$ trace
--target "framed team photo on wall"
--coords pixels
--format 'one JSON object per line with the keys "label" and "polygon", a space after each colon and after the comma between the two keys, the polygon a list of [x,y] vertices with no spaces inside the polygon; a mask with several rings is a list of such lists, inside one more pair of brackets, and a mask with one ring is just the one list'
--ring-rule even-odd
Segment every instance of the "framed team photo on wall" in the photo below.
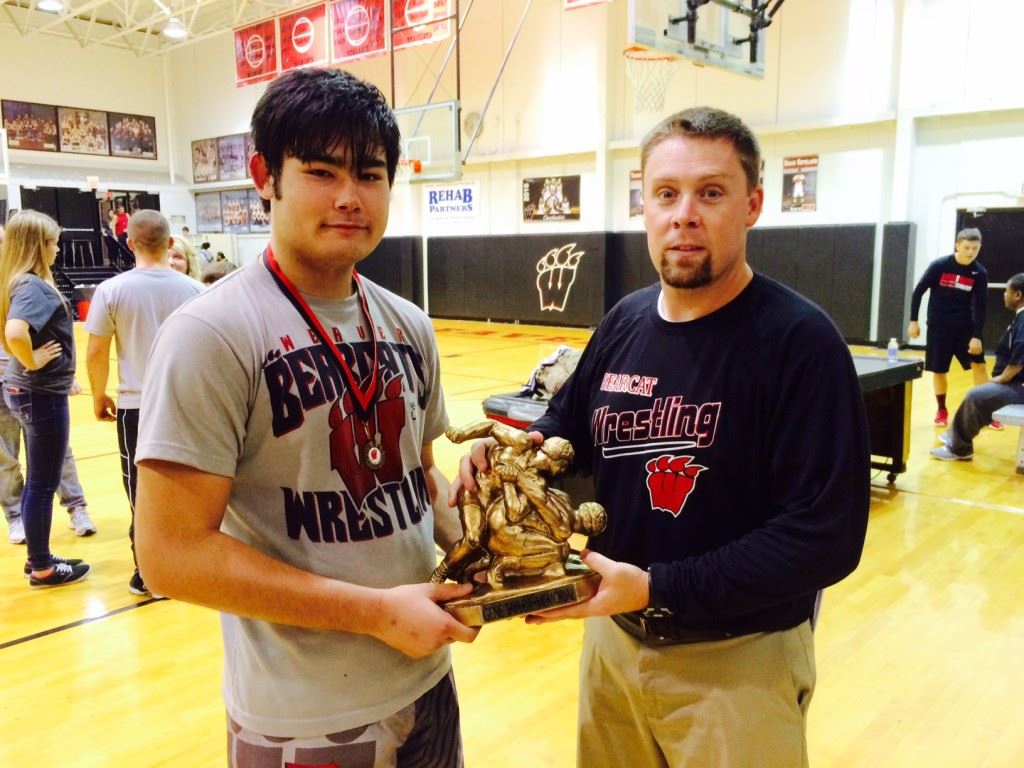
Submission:
{"label": "framed team photo on wall", "polygon": [[246,134],[236,134],[217,138],[217,153],[219,161],[219,180],[239,180],[247,178]]}
{"label": "framed team photo on wall", "polygon": [[3,100],[1,106],[4,126],[7,131],[8,148],[15,149],[56,152],[59,148],[58,144],[57,111],[55,106],[14,101]]}
{"label": "framed team photo on wall", "polygon": [[217,181],[219,177],[218,147],[216,139],[193,140],[191,145],[192,153],[192,159],[193,179],[195,183]]}
{"label": "framed team photo on wall", "polygon": [[109,155],[108,117],[105,111],[63,107],[57,107],[60,152],[96,155]]}
{"label": "framed team photo on wall", "polygon": [[200,233],[219,233],[223,231],[223,226],[221,210],[221,196],[219,192],[209,192],[195,195],[197,228]]}
{"label": "framed team photo on wall", "polygon": [[221,215],[224,231],[228,233],[249,233],[249,219],[248,190],[244,190],[221,191]]}
{"label": "framed team photo on wall", "polygon": [[250,227],[250,232],[255,233],[262,233],[270,231],[270,212],[264,210],[263,200],[255,189],[247,189]]}
{"label": "framed team photo on wall", "polygon": [[126,157],[144,159],[157,159],[155,117],[116,113],[109,113],[109,126],[111,149],[111,156]]}

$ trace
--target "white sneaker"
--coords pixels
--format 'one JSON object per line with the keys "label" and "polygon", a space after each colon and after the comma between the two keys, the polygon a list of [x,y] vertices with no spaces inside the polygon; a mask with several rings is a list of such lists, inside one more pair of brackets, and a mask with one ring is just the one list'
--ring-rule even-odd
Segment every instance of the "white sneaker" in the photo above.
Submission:
{"label": "white sneaker", "polygon": [[95,525],[91,520],[85,506],[81,506],[70,509],[69,528],[73,529],[78,536],[89,536],[96,533],[97,529]]}
{"label": "white sneaker", "polygon": [[8,539],[11,544],[25,544],[25,533],[22,519],[19,517],[9,522],[8,527]]}

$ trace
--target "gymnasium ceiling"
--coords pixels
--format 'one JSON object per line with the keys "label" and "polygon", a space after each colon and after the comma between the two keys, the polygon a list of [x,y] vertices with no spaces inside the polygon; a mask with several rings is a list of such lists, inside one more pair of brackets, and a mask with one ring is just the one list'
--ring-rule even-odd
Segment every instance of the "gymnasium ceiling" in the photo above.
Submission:
{"label": "gymnasium ceiling", "polygon": [[[65,9],[55,14],[37,9],[40,0],[0,0],[0,26],[15,29],[22,37],[38,39],[44,45],[47,36],[58,36],[73,40],[84,48],[107,45],[129,50],[141,57],[152,56],[191,44],[253,21],[275,16],[285,11],[309,6],[313,0],[62,0]],[[188,37],[178,40],[165,36],[162,31],[171,18],[179,20],[188,31]]]}

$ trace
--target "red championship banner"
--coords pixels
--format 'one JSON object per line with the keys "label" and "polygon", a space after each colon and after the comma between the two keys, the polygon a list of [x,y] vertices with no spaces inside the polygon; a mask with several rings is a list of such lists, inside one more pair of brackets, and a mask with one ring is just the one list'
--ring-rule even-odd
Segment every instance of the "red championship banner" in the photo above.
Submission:
{"label": "red championship banner", "polygon": [[277,73],[277,54],[276,19],[270,19],[234,31],[235,42],[236,85],[240,87],[272,79]]}
{"label": "red championship banner", "polygon": [[439,23],[433,23],[450,15],[449,0],[392,0],[392,17],[393,43],[396,50],[412,46],[436,42],[446,39],[450,34],[450,21]]}
{"label": "red championship banner", "polygon": [[320,4],[280,16],[279,21],[281,56],[281,72],[303,66],[327,64],[328,59],[328,43],[326,5]]}
{"label": "red championship banner", "polygon": [[387,50],[386,45],[385,0],[335,0],[330,4],[332,35],[332,62],[339,63],[380,55]]}
{"label": "red championship banner", "polygon": [[594,5],[602,3],[607,3],[612,0],[563,0],[563,10],[569,10],[590,5]]}

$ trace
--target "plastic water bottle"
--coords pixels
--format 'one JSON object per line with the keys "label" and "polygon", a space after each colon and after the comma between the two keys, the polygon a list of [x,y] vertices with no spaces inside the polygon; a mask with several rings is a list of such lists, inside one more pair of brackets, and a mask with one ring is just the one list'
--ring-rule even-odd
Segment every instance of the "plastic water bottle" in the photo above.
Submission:
{"label": "plastic water bottle", "polygon": [[898,358],[899,346],[897,339],[893,336],[889,341],[887,347],[887,358],[889,363],[896,363]]}

